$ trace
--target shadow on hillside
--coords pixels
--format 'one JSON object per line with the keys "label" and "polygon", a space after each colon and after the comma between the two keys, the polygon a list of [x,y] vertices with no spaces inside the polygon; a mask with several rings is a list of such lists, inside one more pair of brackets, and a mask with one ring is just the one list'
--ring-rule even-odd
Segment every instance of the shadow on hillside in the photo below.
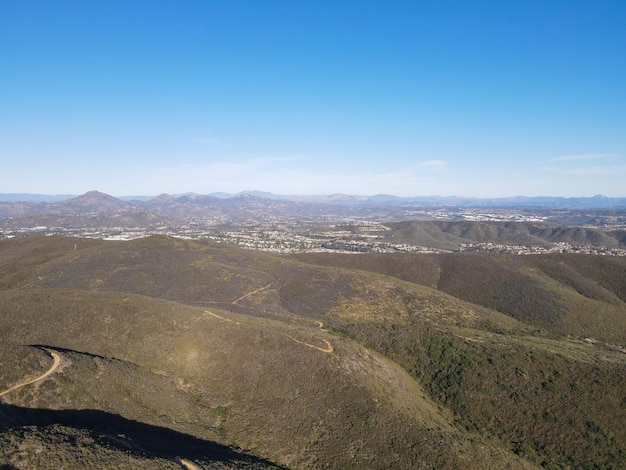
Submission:
{"label": "shadow on hillside", "polygon": [[0,430],[20,426],[35,426],[60,425],[85,429],[94,433],[102,444],[124,451],[135,451],[173,460],[179,457],[246,466],[282,468],[268,461],[215,442],[201,439],[166,428],[130,420],[118,415],[97,410],[57,410],[26,408],[13,405],[0,403]]}

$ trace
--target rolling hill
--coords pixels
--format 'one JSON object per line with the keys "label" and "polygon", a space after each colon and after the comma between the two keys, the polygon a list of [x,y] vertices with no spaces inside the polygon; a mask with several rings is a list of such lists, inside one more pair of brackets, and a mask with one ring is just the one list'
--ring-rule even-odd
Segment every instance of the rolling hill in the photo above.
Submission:
{"label": "rolling hill", "polygon": [[425,255],[277,256],[208,242],[152,237],[122,243],[55,237],[31,237],[0,241],[0,338],[1,342],[0,393],[42,375],[52,364],[51,352],[60,356],[60,366],[46,378],[0,395],[0,463],[13,468],[62,467],[137,468],[275,468],[450,468],[621,467],[626,461],[626,402],[622,393],[626,385],[626,290],[625,259],[577,255],[526,257],[466,254]]}
{"label": "rolling hill", "polygon": [[622,231],[606,231],[594,228],[570,227],[545,223],[519,222],[469,221],[404,221],[385,224],[389,229],[385,237],[389,241],[406,243],[447,250],[457,250],[462,244],[481,243],[487,243],[514,246],[530,246],[549,247],[556,243],[565,243],[576,246],[588,246],[612,248],[625,248]]}

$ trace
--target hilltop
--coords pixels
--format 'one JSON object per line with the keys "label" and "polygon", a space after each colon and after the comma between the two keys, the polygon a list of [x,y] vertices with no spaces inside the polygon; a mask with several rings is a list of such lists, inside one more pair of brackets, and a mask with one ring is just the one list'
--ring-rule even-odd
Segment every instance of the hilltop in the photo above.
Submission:
{"label": "hilltop", "polygon": [[60,356],[60,367],[44,379],[0,395],[0,463],[20,468],[42,466],[42,457],[58,466],[164,468],[179,466],[182,459],[202,467],[229,468],[455,468],[620,467],[626,463],[625,405],[622,392],[626,386],[626,258],[585,255],[544,255],[526,256],[465,253],[340,255],[310,254],[287,256],[247,250],[203,240],[185,240],[160,236],[120,242],[60,237],[24,237],[0,241],[0,338],[3,342],[0,393],[43,374],[52,366],[51,350]]}

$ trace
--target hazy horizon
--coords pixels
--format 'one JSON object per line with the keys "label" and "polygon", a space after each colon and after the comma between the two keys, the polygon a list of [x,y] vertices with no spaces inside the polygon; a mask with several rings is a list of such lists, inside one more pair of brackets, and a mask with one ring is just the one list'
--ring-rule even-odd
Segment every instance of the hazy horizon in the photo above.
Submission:
{"label": "hazy horizon", "polygon": [[618,2],[536,1],[507,4],[503,2],[380,2],[211,2],[27,1],[0,4],[1,109],[0,114],[0,193],[82,194],[93,189],[119,197],[132,195],[236,193],[253,189],[283,195],[376,194],[416,197],[455,195],[474,198],[626,196],[626,87],[626,4]]}
{"label": "hazy horizon", "polygon": [[[560,198],[569,199],[592,199],[596,198],[619,199],[626,199],[622,197],[612,197],[601,194],[578,196],[562,196],[528,195],[519,194],[510,196],[498,197],[475,197],[456,194],[445,195],[429,194],[418,194],[407,196],[400,196],[388,193],[364,194],[335,193],[301,194],[288,194],[268,192],[259,190],[245,190],[234,192],[224,192],[220,191],[207,193],[190,192],[145,194],[111,194],[95,189],[80,194],[66,193],[47,194],[43,193],[0,193],[0,201],[4,195],[12,198],[3,200],[10,202],[33,202],[37,201],[48,202],[80,197],[89,193],[98,193],[117,198],[127,200],[134,198],[149,199],[165,195],[174,197],[189,196],[201,196],[232,197],[249,194],[261,197],[294,198],[307,198],[342,197],[367,198],[384,197],[414,199],[450,199],[471,200],[526,199],[556,199]],[[26,199],[17,199],[22,195]]]}

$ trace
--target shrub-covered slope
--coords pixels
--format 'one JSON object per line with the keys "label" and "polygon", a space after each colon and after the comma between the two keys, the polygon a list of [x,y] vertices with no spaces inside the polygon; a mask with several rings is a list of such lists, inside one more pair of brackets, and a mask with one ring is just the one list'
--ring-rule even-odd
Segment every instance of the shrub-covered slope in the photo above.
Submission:
{"label": "shrub-covered slope", "polygon": [[[0,241],[0,272],[6,280],[0,293],[0,342],[11,345],[1,363],[20,362],[20,370],[0,370],[0,393],[47,366],[45,351],[27,345],[42,345],[57,350],[63,359],[58,370],[46,379],[0,397],[24,415],[30,410],[93,410],[180,434],[181,445],[189,439],[226,446],[244,461],[301,468],[424,468],[619,467],[626,463],[626,403],[622,397],[626,383],[625,324],[623,259],[577,256],[426,255],[278,256],[207,243],[155,237],[129,242],[85,242],[53,237]],[[99,427],[79,431],[74,420],[36,423],[18,420],[0,435],[12,443],[20,432],[44,443],[57,430],[60,436],[88,433],[74,438],[100,455]],[[212,457],[191,452],[190,458],[199,465],[208,465]],[[170,453],[153,455],[170,463],[179,456],[175,447]],[[24,264],[16,263],[17,252],[24,253]]]}
{"label": "shrub-covered slope", "polygon": [[462,244],[471,243],[489,243],[507,245],[539,246],[546,247],[556,243],[565,243],[577,246],[589,246],[615,248],[624,246],[623,235],[617,231],[609,232],[593,228],[559,226],[545,223],[525,222],[469,221],[406,221],[387,224],[389,230],[386,234],[386,238],[391,241],[408,243],[435,248],[455,250]]}
{"label": "shrub-covered slope", "polygon": [[97,409],[152,426],[165,427],[186,434],[242,447],[282,464],[303,468],[333,466],[382,468],[388,465],[405,468],[453,466],[467,458],[474,468],[493,461],[509,467],[520,463],[515,456],[484,441],[485,447],[472,445],[465,433],[457,429],[446,414],[439,410],[416,380],[396,364],[350,341],[321,330],[318,325],[304,326],[239,315],[219,310],[213,311],[116,293],[92,293],[84,291],[47,289],[3,292],[0,310],[2,338],[18,338],[55,349],[63,357],[62,370],[41,383],[20,389],[6,396],[12,404],[23,407],[54,409]]}
{"label": "shrub-covered slope", "polygon": [[319,265],[349,268],[383,274],[413,283],[435,288],[460,299],[504,313],[529,325],[535,326],[554,337],[590,338],[619,345],[626,345],[626,258],[577,254],[554,254],[521,256],[496,254],[458,253],[454,254],[365,254],[357,256],[337,254],[313,254],[297,255],[296,259]]}

